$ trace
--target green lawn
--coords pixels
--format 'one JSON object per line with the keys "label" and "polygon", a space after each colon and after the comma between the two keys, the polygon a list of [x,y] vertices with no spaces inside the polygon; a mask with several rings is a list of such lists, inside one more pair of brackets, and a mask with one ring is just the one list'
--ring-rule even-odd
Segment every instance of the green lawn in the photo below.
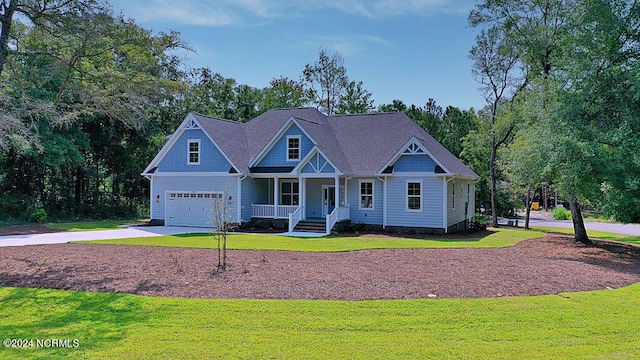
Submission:
{"label": "green lawn", "polygon": [[335,359],[448,358],[483,359],[494,358],[583,359],[640,358],[640,283],[625,288],[544,296],[488,299],[387,300],[352,302],[341,301],[271,300],[225,300],[148,297],[116,293],[96,293],[41,289],[0,288],[0,335],[11,339],[59,339],[78,340],[78,348],[0,348],[0,359],[95,358],[134,359],[221,358]]}
{"label": "green lawn", "polygon": [[[640,237],[622,234],[606,232],[594,230],[587,230],[588,237],[599,239],[617,241],[640,245]],[[570,234],[574,234],[573,228],[567,228],[545,227],[534,227],[534,230],[539,230],[551,232],[556,232]]]}
{"label": "green lawn", "polygon": [[[453,239],[372,238],[360,237],[335,237],[311,238],[289,237],[260,234],[230,234],[228,238],[228,249],[245,250],[280,250],[322,252],[331,252],[388,248],[486,248],[505,247],[514,245],[522,240],[542,237],[546,235],[540,232],[508,229],[494,229],[494,233],[483,237],[463,236]],[[119,244],[198,248],[213,248],[218,245],[211,234],[187,234],[182,235],[142,238],[89,241],[94,243],[105,244]]]}
{"label": "green lawn", "polygon": [[106,221],[79,222],[63,223],[53,223],[45,225],[49,228],[57,230],[66,231],[79,231],[102,230],[108,230],[117,229],[129,224],[133,224],[138,222],[141,220],[110,220]]}

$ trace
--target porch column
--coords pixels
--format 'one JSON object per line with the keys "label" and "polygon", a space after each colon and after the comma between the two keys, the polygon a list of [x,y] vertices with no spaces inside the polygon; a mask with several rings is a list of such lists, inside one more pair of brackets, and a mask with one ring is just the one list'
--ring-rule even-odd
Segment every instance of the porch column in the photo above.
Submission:
{"label": "porch column", "polygon": [[279,197],[279,178],[275,177],[274,178],[274,186],[273,190],[274,196],[274,218],[277,218],[278,213]]}
{"label": "porch column", "polygon": [[306,220],[306,178],[299,177],[299,187],[300,195],[299,193],[300,201],[299,206],[301,206],[301,212],[302,210],[301,218],[302,220]]}
{"label": "porch column", "polygon": [[334,193],[335,199],[335,205],[336,209],[339,209],[340,203],[340,196],[339,181],[339,177],[337,176],[336,175],[334,179],[335,183],[335,190],[334,188],[335,194]]}

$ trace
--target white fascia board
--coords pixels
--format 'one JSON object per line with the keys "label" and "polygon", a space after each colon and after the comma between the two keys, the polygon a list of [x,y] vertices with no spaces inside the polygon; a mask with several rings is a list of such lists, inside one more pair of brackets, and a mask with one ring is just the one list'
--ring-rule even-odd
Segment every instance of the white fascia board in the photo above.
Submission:
{"label": "white fascia board", "polygon": [[256,166],[272,149],[275,145],[284,135],[288,131],[291,126],[295,124],[302,132],[307,138],[311,140],[314,145],[317,145],[317,143],[304,129],[300,124],[295,117],[291,116],[276,133],[269,142],[250,163],[248,167],[250,168]]}
{"label": "white fascia board", "polygon": [[302,159],[299,163],[290,173],[297,176],[299,175],[304,177],[306,175],[312,175],[310,174],[300,174],[300,172],[316,154],[319,154],[324,157],[327,161],[327,163],[333,167],[334,171],[333,173],[321,173],[324,175],[344,175],[344,173],[340,171],[330,159],[321,151],[317,145],[314,145],[307,155]]}
{"label": "white fascia board", "polygon": [[198,122],[193,113],[189,113],[177,129],[171,136],[160,151],[147,167],[142,174],[147,175],[150,170],[155,166],[158,166],[159,164],[169,151],[174,145],[187,128],[187,125],[193,122],[197,124],[199,128],[228,162],[235,169],[238,174],[242,174],[238,167],[230,160],[226,154],[217,144],[204,129],[202,125]]}
{"label": "white fascia board", "polygon": [[411,143],[415,143],[423,150],[425,155],[427,155],[439,166],[446,172],[438,175],[450,176],[453,175],[431,152],[427,150],[420,140],[420,139],[413,135],[400,149],[378,172],[377,176],[385,176],[382,172],[397,161],[403,154],[406,149]]}

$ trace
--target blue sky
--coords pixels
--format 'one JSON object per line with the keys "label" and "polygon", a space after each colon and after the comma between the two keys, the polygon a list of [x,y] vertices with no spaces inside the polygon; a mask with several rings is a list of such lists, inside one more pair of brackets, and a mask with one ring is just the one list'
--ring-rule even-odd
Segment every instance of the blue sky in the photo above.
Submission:
{"label": "blue sky", "polygon": [[186,54],[186,64],[191,67],[208,67],[224,76],[233,78],[239,83],[261,88],[268,86],[271,79],[282,76],[298,80],[306,64],[317,60],[320,47],[339,52],[344,58],[348,76],[354,80],[362,81],[365,88],[372,93],[376,106],[399,99],[407,104],[424,105],[428,98],[434,98],[440,106],[452,105],[465,109],[482,107],[484,102],[471,75],[471,64],[468,53],[475,40],[476,31],[469,28],[466,20],[475,0],[192,0],[110,0],[115,12],[136,20],[138,24],[155,32],[177,30],[196,52]]}

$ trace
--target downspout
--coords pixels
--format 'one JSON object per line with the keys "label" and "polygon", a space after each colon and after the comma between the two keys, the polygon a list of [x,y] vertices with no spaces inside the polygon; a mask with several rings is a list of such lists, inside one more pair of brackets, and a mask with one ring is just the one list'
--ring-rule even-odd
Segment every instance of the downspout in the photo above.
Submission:
{"label": "downspout", "polygon": [[382,178],[378,175],[377,174],[376,178],[381,181],[383,182],[383,225],[382,223],[383,229],[386,229],[387,221],[387,179],[386,177]]}
{"label": "downspout", "polygon": [[448,182],[455,180],[453,176],[447,180],[447,176],[444,177],[445,181],[443,183],[443,221],[444,231],[446,235],[448,232],[447,212],[448,198]]}

